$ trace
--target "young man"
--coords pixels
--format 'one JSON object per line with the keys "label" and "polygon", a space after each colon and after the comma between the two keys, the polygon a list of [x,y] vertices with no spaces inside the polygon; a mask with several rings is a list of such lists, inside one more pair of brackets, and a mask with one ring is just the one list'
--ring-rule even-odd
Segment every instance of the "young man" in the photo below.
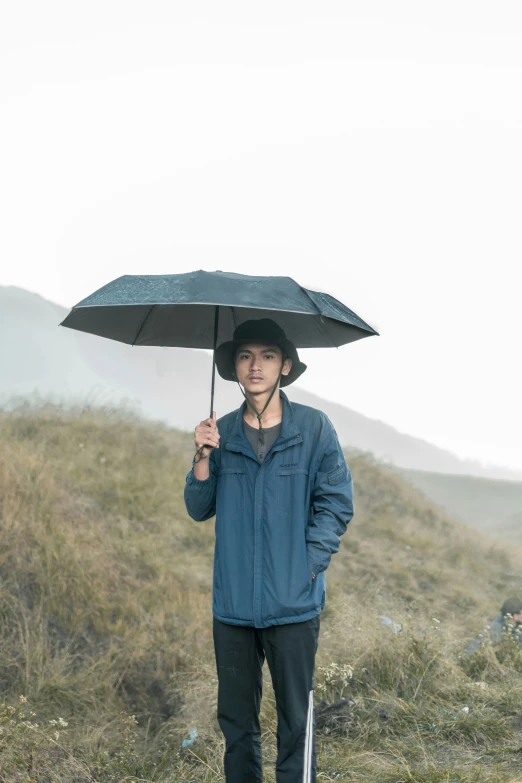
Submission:
{"label": "young man", "polygon": [[314,408],[290,402],[280,387],[290,384],[307,369],[283,331],[271,318],[244,322],[235,331],[233,339],[216,349],[216,365],[221,377],[244,386],[245,403],[216,422],[215,414],[195,427],[196,456],[185,486],[185,502],[189,515],[198,522],[217,516],[213,587],[213,631],[218,680],[217,718],[226,741],[224,764],[227,783],[262,783],[259,713],[262,688],[262,667],[266,655],[274,690],[278,715],[276,779],[279,783],[311,783],[316,780],[315,725],[313,701],[314,668],[321,614],[326,598],[325,572],[353,514],[351,475],[332,424],[324,413]]}

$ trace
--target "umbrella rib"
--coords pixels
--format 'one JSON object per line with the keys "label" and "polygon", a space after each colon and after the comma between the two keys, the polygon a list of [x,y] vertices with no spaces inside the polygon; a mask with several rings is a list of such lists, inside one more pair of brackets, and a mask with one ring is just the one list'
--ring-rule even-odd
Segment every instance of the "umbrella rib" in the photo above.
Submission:
{"label": "umbrella rib", "polygon": [[156,305],[154,303],[150,308],[147,313],[144,317],[141,323],[137,333],[132,344],[133,348],[135,344],[138,339],[145,324],[150,314]]}
{"label": "umbrella rib", "polygon": [[339,348],[339,347],[334,341],[329,333],[322,326],[323,322],[323,318],[322,314],[313,299],[309,296],[308,292],[305,288],[301,288],[306,294],[309,300],[310,300],[317,311],[320,320],[319,323],[320,328],[330,341],[334,347]]}
{"label": "umbrella rib", "polygon": [[[154,302],[152,306],[175,306],[179,307],[192,306],[217,306],[226,308],[235,306],[225,302],[216,302],[212,301],[206,302],[197,301],[177,302],[170,302]],[[90,304],[86,305],[80,304],[74,306],[71,310],[93,309],[99,307],[127,307],[130,305],[143,305],[148,303],[142,302],[128,302],[124,303],[112,303]],[[280,307],[273,307],[259,306],[252,304],[242,305],[239,307],[257,310],[265,310],[269,311],[295,313],[303,315],[314,315],[306,311],[292,309],[288,310]]]}

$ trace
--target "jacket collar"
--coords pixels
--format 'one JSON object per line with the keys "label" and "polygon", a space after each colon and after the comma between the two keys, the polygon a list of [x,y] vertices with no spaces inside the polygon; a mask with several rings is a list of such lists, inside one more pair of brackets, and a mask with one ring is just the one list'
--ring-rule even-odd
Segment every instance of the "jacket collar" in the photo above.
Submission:
{"label": "jacket collar", "polygon": [[[283,403],[283,409],[280,435],[270,451],[279,450],[286,448],[291,445],[301,442],[301,435],[294,416],[292,405],[283,391],[279,389],[280,397]],[[254,452],[244,432],[243,423],[243,418],[247,403],[245,400],[238,410],[225,445],[228,450],[239,451],[248,455],[252,456]]]}

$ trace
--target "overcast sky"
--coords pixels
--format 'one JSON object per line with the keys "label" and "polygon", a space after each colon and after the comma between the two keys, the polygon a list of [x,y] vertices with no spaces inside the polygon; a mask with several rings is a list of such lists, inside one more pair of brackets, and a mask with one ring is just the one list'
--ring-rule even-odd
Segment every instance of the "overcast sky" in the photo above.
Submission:
{"label": "overcast sky", "polygon": [[304,388],[465,456],[522,469],[521,295],[522,285],[522,2],[401,0],[218,2],[21,2],[4,4],[0,26],[0,211],[0,284],[24,287],[68,307],[119,275],[176,273],[199,269],[289,275],[307,287],[332,293],[382,334],[338,349],[301,352],[310,367],[299,382]]}

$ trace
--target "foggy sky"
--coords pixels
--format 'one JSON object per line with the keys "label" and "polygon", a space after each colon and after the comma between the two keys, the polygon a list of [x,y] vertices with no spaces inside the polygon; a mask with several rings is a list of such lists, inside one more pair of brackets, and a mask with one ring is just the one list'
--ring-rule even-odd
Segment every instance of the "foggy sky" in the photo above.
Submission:
{"label": "foggy sky", "polygon": [[0,285],[20,285],[68,308],[118,275],[178,273],[200,268],[259,274],[287,274],[309,288],[331,292],[382,334],[338,349],[300,352],[310,367],[298,383],[305,388],[464,456],[522,469],[520,337],[522,173],[522,19],[520,2],[276,2],[252,3],[98,2],[82,3],[10,3],[0,26],[0,210]]}

